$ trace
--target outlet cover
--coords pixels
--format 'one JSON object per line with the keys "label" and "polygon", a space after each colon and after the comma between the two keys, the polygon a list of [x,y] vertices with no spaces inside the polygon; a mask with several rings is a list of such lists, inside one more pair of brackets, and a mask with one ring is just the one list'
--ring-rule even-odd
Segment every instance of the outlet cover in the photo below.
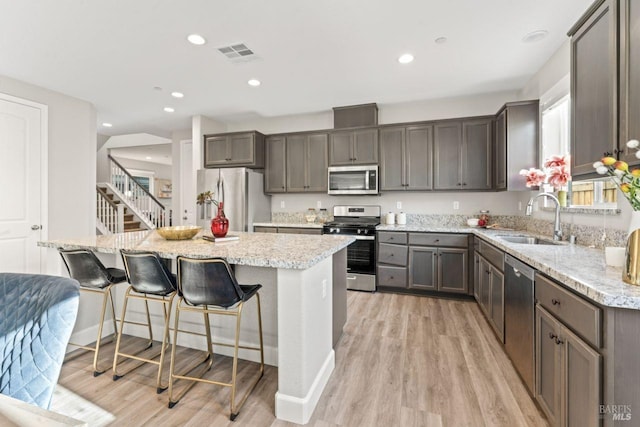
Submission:
{"label": "outlet cover", "polygon": [[402,209],[402,203],[401,201],[397,201],[396,204],[396,209]]}
{"label": "outlet cover", "polygon": [[453,204],[453,209],[455,210],[459,210],[459,203],[458,201],[454,201]]}
{"label": "outlet cover", "polygon": [[319,199],[317,202],[317,206],[318,210],[320,208],[322,208],[322,203]]}
{"label": "outlet cover", "polygon": [[285,208],[285,202],[283,199],[280,203],[280,208]]}

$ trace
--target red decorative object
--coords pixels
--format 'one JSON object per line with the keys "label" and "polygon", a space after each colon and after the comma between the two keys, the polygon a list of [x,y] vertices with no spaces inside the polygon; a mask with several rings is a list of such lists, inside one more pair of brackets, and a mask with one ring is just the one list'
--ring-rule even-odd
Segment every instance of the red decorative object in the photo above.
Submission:
{"label": "red decorative object", "polygon": [[228,231],[229,227],[229,220],[225,216],[223,208],[223,202],[219,202],[218,211],[217,216],[211,220],[211,229],[213,236],[218,238],[225,237]]}

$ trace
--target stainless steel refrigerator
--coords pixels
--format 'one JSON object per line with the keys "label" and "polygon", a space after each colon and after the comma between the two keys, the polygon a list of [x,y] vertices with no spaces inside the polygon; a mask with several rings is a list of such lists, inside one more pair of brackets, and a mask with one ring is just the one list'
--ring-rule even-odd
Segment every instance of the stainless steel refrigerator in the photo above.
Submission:
{"label": "stainless steel refrigerator", "polygon": [[[197,192],[213,191],[215,200],[224,202],[224,209],[225,215],[229,220],[229,231],[253,231],[253,222],[268,222],[271,218],[271,196],[264,195],[264,175],[261,171],[245,168],[221,168],[217,169],[203,169],[197,171]],[[218,213],[215,207],[200,206],[198,210],[198,224],[208,230],[211,219]]]}

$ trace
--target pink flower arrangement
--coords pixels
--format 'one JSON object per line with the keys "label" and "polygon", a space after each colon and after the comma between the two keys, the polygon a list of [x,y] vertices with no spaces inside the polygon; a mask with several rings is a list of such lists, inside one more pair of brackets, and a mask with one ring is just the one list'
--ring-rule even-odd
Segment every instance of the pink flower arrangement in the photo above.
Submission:
{"label": "pink flower arrangement", "polygon": [[524,169],[520,170],[520,175],[525,176],[527,187],[538,187],[546,182],[558,190],[567,185],[568,182],[571,178],[569,164],[569,156],[562,156],[554,155],[544,161],[544,171],[536,168]]}

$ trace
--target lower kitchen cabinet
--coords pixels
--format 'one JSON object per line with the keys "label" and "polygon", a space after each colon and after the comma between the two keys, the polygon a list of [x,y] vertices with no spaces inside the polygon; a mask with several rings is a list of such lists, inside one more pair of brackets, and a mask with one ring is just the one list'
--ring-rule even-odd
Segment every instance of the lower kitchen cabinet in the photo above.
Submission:
{"label": "lower kitchen cabinet", "polygon": [[273,233],[296,234],[303,234],[318,235],[322,234],[322,228],[294,227],[276,227],[258,226],[254,226],[254,232]]}
{"label": "lower kitchen cabinet", "polygon": [[409,246],[409,278],[408,287],[417,289],[434,290],[445,292],[462,293],[466,293],[468,289],[467,258],[469,249],[454,248],[417,247]]}
{"label": "lower kitchen cabinet", "polygon": [[577,426],[594,427],[600,425],[599,409],[601,402],[600,386],[601,378],[601,355],[542,307],[536,305],[536,399],[553,426]]}
{"label": "lower kitchen cabinet", "polygon": [[[474,256],[476,257],[476,274],[474,278],[475,289],[474,290],[474,295],[482,310],[501,341],[504,342],[504,285],[503,260],[504,254],[493,246],[481,241],[478,250]],[[490,258],[496,265],[488,261]]]}

